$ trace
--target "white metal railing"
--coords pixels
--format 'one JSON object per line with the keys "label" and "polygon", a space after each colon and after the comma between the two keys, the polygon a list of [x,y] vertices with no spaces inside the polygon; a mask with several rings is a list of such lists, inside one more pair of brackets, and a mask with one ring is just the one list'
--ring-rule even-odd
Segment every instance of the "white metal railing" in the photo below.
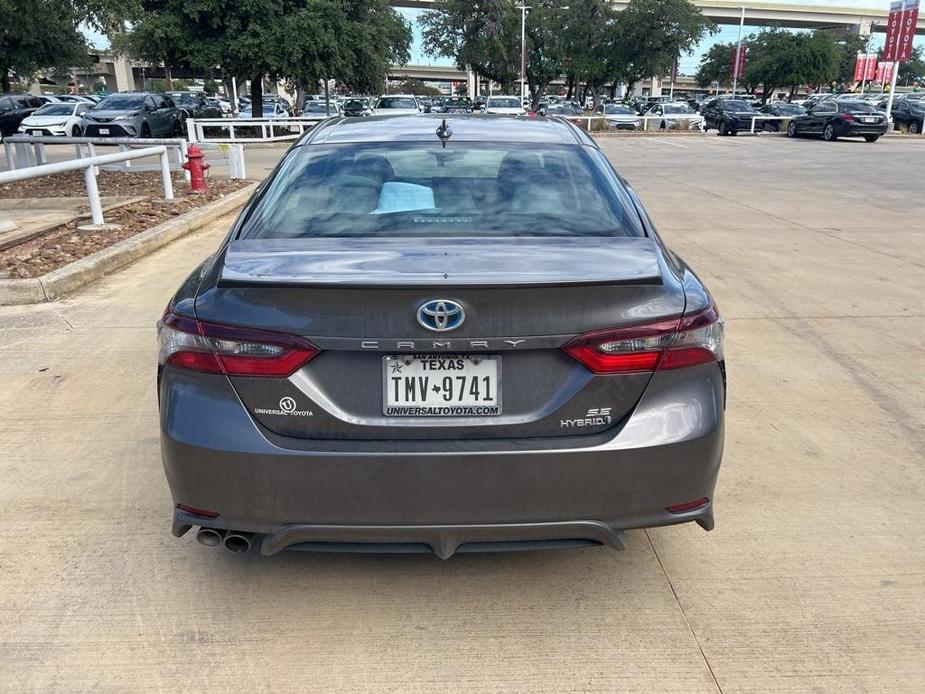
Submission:
{"label": "white metal railing", "polygon": [[[321,121],[297,118],[209,119],[198,119],[188,118],[186,122],[190,144],[207,142],[224,143],[272,142],[296,139]],[[205,133],[206,129],[219,130],[221,134],[217,136]],[[260,136],[253,135],[259,128]]]}
{"label": "white metal railing", "polygon": [[[3,142],[8,168],[12,170],[31,166],[48,164],[45,145],[74,145],[77,159],[96,156],[96,146],[118,146],[119,150],[124,152],[131,148],[148,147],[156,145],[162,145],[175,151],[177,168],[181,168],[187,157],[187,141],[183,138],[146,138],[142,139],[122,137],[81,137],[37,136],[18,134],[4,138]],[[131,159],[125,159],[123,165],[127,168],[131,167]],[[189,173],[185,170],[185,179],[189,181]]]}
{"label": "white metal railing", "polygon": [[[634,129],[640,129],[638,124],[642,124],[641,131],[648,131],[661,130],[660,123],[658,128],[649,127],[650,121],[670,122],[700,120],[700,122],[691,126],[691,130],[697,129],[704,133],[706,129],[705,119],[698,114],[673,114],[658,116],[654,115],[634,116],[626,114],[623,120],[612,120],[613,117],[601,116],[564,116],[568,119],[573,120],[577,119],[586,124],[586,128],[590,131],[592,122],[596,120],[607,120],[615,129],[621,125],[628,126],[632,125]],[[756,121],[782,121],[789,120],[792,116],[756,115],[751,117],[750,132],[755,134]]]}
{"label": "white metal railing", "polygon": [[99,225],[104,223],[101,203],[96,178],[98,166],[157,155],[160,159],[160,167],[165,200],[170,200],[174,198],[167,148],[164,144],[139,149],[104,155],[100,155],[0,172],[0,185],[8,183],[77,170],[83,170],[86,189],[93,224]]}
{"label": "white metal railing", "polygon": [[[164,145],[176,153],[176,168],[183,171],[185,180],[190,181],[190,172],[182,167],[188,156],[188,145],[185,138],[137,138],[34,136],[17,134],[4,139],[4,147],[9,170],[48,163],[45,145],[74,145],[77,158],[96,155],[96,146],[118,146],[120,151],[126,151],[131,148],[148,147],[154,145]],[[227,160],[230,179],[246,179],[246,166],[242,144],[195,143],[202,149],[217,150],[220,156]],[[129,159],[123,162],[124,168],[130,169],[133,161]]]}
{"label": "white metal railing", "polygon": [[691,130],[697,129],[703,132],[703,118],[698,114],[674,114],[658,116],[652,115],[635,116],[628,114],[620,114],[619,119],[613,116],[599,115],[592,116],[588,115],[575,116],[571,115],[561,116],[569,120],[578,120],[585,124],[587,131],[591,131],[591,125],[593,121],[607,121],[615,130],[620,126],[633,126],[633,129],[640,129],[638,124],[642,123],[642,131],[661,130],[660,123],[658,128],[650,128],[648,124],[652,121],[665,122],[668,130],[667,123],[696,120],[700,122],[690,125]]}

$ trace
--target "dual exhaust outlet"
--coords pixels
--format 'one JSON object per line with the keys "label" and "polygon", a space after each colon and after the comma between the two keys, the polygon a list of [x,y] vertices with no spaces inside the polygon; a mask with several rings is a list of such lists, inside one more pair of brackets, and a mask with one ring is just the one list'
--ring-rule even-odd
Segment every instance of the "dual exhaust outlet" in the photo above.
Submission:
{"label": "dual exhaust outlet", "polygon": [[199,543],[208,547],[214,547],[222,545],[229,551],[235,553],[243,553],[250,550],[253,534],[245,532],[228,531],[214,528],[202,527],[197,533],[196,538]]}

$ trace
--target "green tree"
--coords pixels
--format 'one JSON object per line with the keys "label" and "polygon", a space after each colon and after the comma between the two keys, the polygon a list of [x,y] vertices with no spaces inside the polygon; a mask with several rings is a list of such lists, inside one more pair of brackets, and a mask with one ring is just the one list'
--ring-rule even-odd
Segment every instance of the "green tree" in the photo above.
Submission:
{"label": "green tree", "polygon": [[423,12],[419,20],[421,26],[425,50],[431,55],[452,58],[461,71],[470,67],[477,73],[499,83],[505,93],[512,93],[520,72],[520,13],[510,0],[435,0],[433,8]]}
{"label": "green tree", "polygon": [[673,62],[683,54],[689,54],[705,36],[717,30],[715,24],[709,20],[688,0],[632,0],[619,17],[615,43],[608,61],[612,71],[611,77],[623,82],[631,88],[635,83],[644,78],[668,73]]}
{"label": "green tree", "polygon": [[831,35],[822,32],[814,33],[795,33],[772,28],[750,36],[748,40],[748,60],[744,81],[752,85],[761,85],[761,98],[764,103],[774,91],[781,87],[788,87],[792,95],[798,86],[806,83],[821,84],[837,78],[841,64],[841,54]]}
{"label": "green tree", "polygon": [[897,83],[908,86],[925,83],[925,58],[922,46],[913,46],[911,60],[900,63],[897,79]]}
{"label": "green tree", "polygon": [[216,0],[141,0],[144,11],[129,33],[113,43],[133,56],[174,67],[181,66],[208,73],[217,67],[226,76],[243,77],[251,81],[251,99],[255,117],[262,116],[263,78],[286,78],[303,87],[314,84],[318,79],[336,79],[348,85],[366,87],[384,82],[389,62],[407,60],[411,36],[409,27],[385,0],[238,0],[233,3],[222,3],[221,11],[216,10]]}
{"label": "green tree", "polygon": [[123,2],[116,0],[0,0],[0,79],[3,92],[11,90],[9,77],[11,70],[23,77],[32,78],[39,70],[55,68],[67,74],[69,68],[88,64],[87,44],[79,28],[82,22],[100,30],[110,30],[125,19],[131,17],[137,9],[134,0]]}
{"label": "green tree", "polygon": [[704,89],[714,83],[724,84],[731,79],[731,69],[735,53],[736,43],[717,43],[710,47],[703,57],[695,75],[696,84]]}
{"label": "green tree", "polygon": [[538,108],[540,99],[545,95],[550,83],[563,74],[568,57],[564,40],[562,28],[567,20],[567,10],[563,10],[561,3],[554,0],[534,0],[526,25],[526,63],[525,76],[529,86],[533,111]]}
{"label": "green tree", "polygon": [[842,84],[854,84],[854,72],[857,54],[867,52],[869,45],[869,38],[852,31],[830,31],[825,33],[830,36],[839,52],[839,63],[838,74],[831,78]]}
{"label": "green tree", "polygon": [[442,92],[437,88],[429,86],[419,79],[409,78],[401,82],[396,93],[405,94],[411,94],[433,96],[440,95]]}

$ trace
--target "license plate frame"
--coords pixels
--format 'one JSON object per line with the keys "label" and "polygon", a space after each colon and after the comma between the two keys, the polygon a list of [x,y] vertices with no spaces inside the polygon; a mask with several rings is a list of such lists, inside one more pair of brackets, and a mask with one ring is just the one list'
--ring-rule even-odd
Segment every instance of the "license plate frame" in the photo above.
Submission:
{"label": "license plate frame", "polygon": [[[481,419],[500,416],[503,410],[503,397],[502,356],[497,354],[463,354],[394,354],[382,356],[382,409],[384,416],[402,419],[423,418],[445,419],[460,418],[474,418]],[[458,360],[477,362],[472,366],[484,368],[485,363],[490,362],[494,364],[494,378],[492,384],[496,393],[492,404],[477,404],[453,402],[418,403],[398,402],[390,403],[390,387],[395,387],[390,381],[391,365],[400,362],[406,362],[403,366],[410,366],[409,362],[421,362],[425,360],[445,361]],[[446,376],[454,378],[460,375],[468,378],[472,378],[471,368],[462,370],[434,371],[441,380]],[[402,412],[401,408],[407,408],[409,412]]]}
{"label": "license plate frame", "polygon": [[31,135],[34,136],[42,136],[43,132],[39,129],[34,129],[32,130],[31,131]]}
{"label": "license plate frame", "polygon": [[109,135],[110,133],[110,129],[108,128],[99,128],[99,134],[102,135]]}

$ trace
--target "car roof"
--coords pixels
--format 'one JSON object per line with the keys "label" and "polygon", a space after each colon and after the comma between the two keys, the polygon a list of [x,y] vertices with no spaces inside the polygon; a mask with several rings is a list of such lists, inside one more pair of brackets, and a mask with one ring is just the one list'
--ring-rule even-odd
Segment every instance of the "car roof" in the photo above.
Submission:
{"label": "car roof", "polygon": [[451,141],[478,142],[519,142],[575,145],[582,141],[574,131],[574,126],[563,120],[522,117],[460,114],[421,114],[415,115],[374,116],[362,119],[335,119],[308,132],[304,143],[327,144],[379,142],[410,142],[431,141],[438,143],[435,130],[445,119],[452,132]]}

